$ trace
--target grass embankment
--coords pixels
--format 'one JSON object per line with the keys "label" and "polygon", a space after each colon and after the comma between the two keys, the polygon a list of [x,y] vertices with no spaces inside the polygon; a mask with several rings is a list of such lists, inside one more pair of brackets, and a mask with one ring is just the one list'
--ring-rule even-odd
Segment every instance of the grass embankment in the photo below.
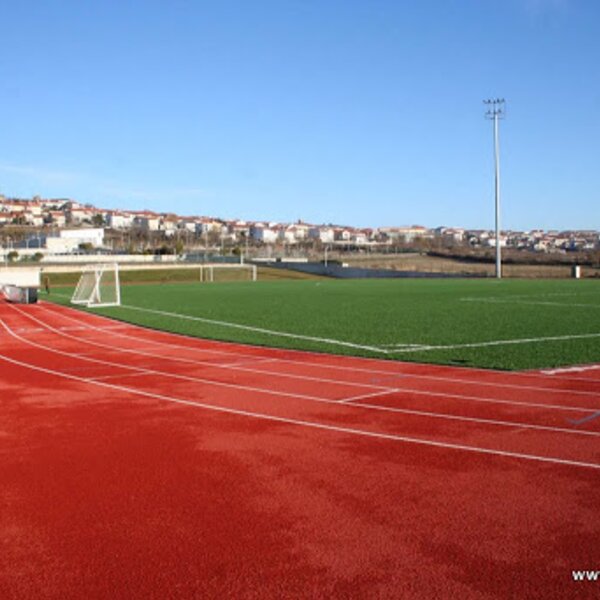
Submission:
{"label": "grass embankment", "polygon": [[[120,319],[188,335],[263,345],[438,363],[505,369],[523,369],[600,362],[600,281],[574,281],[492,280],[366,280],[267,281],[193,285],[183,282],[168,285],[122,286],[123,306],[97,311]],[[171,312],[204,320],[193,320],[144,312],[149,309]],[[236,328],[226,323],[264,329],[273,333]],[[66,303],[68,298],[51,295],[52,299]],[[310,340],[295,336],[310,336],[320,340]]]}
{"label": "grass embankment", "polygon": [[[133,268],[121,268],[120,273],[121,285],[163,283],[198,283],[200,279],[200,267],[199,267],[173,268],[169,267],[137,269]],[[258,281],[301,280],[319,280],[324,278],[308,274],[288,270],[263,267],[258,267]],[[81,274],[81,270],[75,270],[67,272],[52,271],[51,267],[43,271],[49,278],[52,286],[75,285]],[[219,271],[214,277],[220,281],[248,281],[250,276],[247,270],[228,269]]]}

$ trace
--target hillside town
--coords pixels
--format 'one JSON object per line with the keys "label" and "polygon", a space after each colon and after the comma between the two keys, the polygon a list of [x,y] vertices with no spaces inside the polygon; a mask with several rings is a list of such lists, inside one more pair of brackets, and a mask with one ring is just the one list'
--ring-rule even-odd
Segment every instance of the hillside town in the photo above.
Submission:
{"label": "hillside town", "polygon": [[[260,221],[230,220],[205,216],[182,216],[172,213],[158,213],[146,210],[103,209],[69,199],[44,199],[36,196],[31,199],[10,198],[0,195],[0,241],[4,254],[18,252],[21,256],[34,255],[41,259],[48,254],[65,254],[85,251],[141,252],[159,248],[177,248],[178,252],[201,247],[210,247],[223,250],[243,246],[247,248],[283,246],[287,248],[312,246],[351,249],[382,249],[403,244],[426,248],[446,248],[460,246],[474,248],[495,247],[496,241],[493,230],[440,226],[433,228],[417,225],[368,228],[329,224],[313,224],[300,220],[290,223]],[[501,231],[500,242],[503,247],[542,253],[566,253],[576,251],[592,251],[600,249],[600,233],[594,230],[566,231],[536,229],[527,231]]]}

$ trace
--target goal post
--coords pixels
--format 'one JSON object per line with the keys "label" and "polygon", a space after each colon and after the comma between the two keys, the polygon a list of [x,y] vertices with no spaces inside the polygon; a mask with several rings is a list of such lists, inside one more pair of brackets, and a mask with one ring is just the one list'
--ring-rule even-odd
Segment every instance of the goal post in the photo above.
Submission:
{"label": "goal post", "polygon": [[118,306],[121,304],[119,271],[118,263],[112,264],[101,264],[87,267],[83,272],[77,284],[71,300],[71,304],[82,305],[89,307],[101,307]]}
{"label": "goal post", "polygon": [[256,281],[258,277],[257,272],[257,266],[253,264],[241,263],[222,263],[218,264],[208,264],[200,266],[200,282],[224,282],[247,281]]}

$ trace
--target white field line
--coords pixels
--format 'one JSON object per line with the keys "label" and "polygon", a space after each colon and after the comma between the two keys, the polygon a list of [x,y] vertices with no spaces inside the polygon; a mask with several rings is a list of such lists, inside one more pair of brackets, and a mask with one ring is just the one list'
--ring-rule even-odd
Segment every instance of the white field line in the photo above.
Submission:
{"label": "white field line", "polygon": [[[515,372],[493,369],[486,369],[474,367],[469,367],[468,371],[487,373],[496,373],[506,376],[520,376],[524,375],[530,378],[535,378],[548,381],[550,379],[539,371],[519,371]],[[464,379],[460,379],[466,383],[472,383],[484,385],[497,385],[503,387],[509,387],[536,390],[534,389],[546,390],[550,392],[564,391],[546,387],[540,388],[510,384],[496,384]],[[47,303],[54,308],[66,308],[69,310],[77,310],[71,307],[67,307],[51,302],[47,302],[41,301],[44,308]],[[222,345],[234,344],[238,346],[252,347],[249,343],[219,341]],[[310,356],[321,356],[317,353],[305,350],[297,350],[296,348],[295,353]],[[435,379],[436,378],[424,375],[416,375],[396,373],[397,376],[412,376],[419,378]],[[110,319],[110,317],[87,312],[79,311],[86,315],[104,319]],[[197,349],[197,351],[208,352],[219,354],[231,354],[231,352],[214,350],[203,350]],[[377,363],[380,359],[367,357],[360,357],[360,361],[373,361]],[[576,394],[588,394],[595,395],[594,392],[589,392],[574,390],[569,393]],[[365,369],[354,369],[350,367],[338,367],[341,369],[346,369],[359,370],[372,372]],[[278,359],[282,362],[295,362],[302,363],[302,361],[293,361],[286,359]],[[158,330],[152,330],[156,333],[160,333],[169,334],[170,332]],[[69,298],[69,296],[62,294],[54,294],[58,297]],[[439,380],[456,381],[452,378],[439,378]],[[407,347],[414,346],[423,347],[419,344],[406,344]],[[330,368],[339,368],[331,365],[323,365],[323,367]],[[385,373],[389,374],[389,372],[377,371],[373,370],[374,373]],[[146,310],[139,307],[132,307],[141,310]],[[168,346],[173,344],[168,344],[162,343],[162,345]],[[62,314],[60,310],[55,312]],[[174,312],[172,316],[178,316]],[[162,342],[154,342],[158,345]],[[580,381],[576,377],[575,381]],[[432,346],[426,346],[428,349]],[[461,367],[455,367],[457,370]]]}
{"label": "white field line", "polygon": [[152,309],[123,305],[121,306],[125,308],[189,320],[211,323],[226,326],[298,339],[317,341],[379,352],[386,354],[396,354],[421,352],[440,351],[465,348],[473,348],[534,343],[575,339],[595,338],[600,337],[600,333],[580,334],[561,336],[551,336],[532,338],[524,338],[508,340],[496,340],[484,342],[444,345],[424,345],[410,344],[397,348],[376,347],[362,345],[322,338],[285,333],[222,321],[218,321]]}
{"label": "white field line", "polygon": [[[356,366],[345,366],[277,358],[273,362],[304,366],[308,365],[316,368],[342,371],[361,372],[389,377],[410,378],[460,384],[464,383],[470,385],[487,386],[530,391],[541,391],[547,393],[558,393],[564,396],[566,390],[550,387],[534,386],[518,384],[500,383],[442,376],[414,374],[363,368]],[[211,349],[205,349],[155,340],[149,340],[143,337],[114,332],[112,335],[146,343],[154,344],[164,347],[189,350],[195,352],[239,357],[244,356],[250,359],[256,355],[242,354],[236,351],[230,351]],[[590,396],[600,399],[599,393],[583,390],[567,390],[570,395]],[[77,319],[65,314],[62,310],[49,309],[44,305],[44,309],[74,322],[82,323],[81,319]],[[336,383],[340,380],[325,379],[288,374],[284,376]],[[551,378],[528,372],[524,374],[548,382]],[[498,373],[505,376],[510,373],[499,371],[491,371],[480,369],[471,370],[484,373]],[[168,332],[153,329],[153,333],[168,336],[174,336]],[[253,369],[252,372],[276,375],[278,373]],[[402,390],[418,393],[424,393],[408,387]],[[84,313],[89,316],[103,319],[107,319],[107,317]],[[315,353],[296,351],[300,354],[304,354],[313,357]],[[378,363],[377,359],[360,358],[361,361],[374,361]],[[377,388],[375,384],[365,384],[373,390]],[[88,324],[89,329],[102,329]],[[226,346],[228,342],[220,342]],[[323,355],[316,355],[321,359]],[[386,389],[382,385],[380,389]],[[235,344],[240,346],[244,344]]]}
{"label": "white field line", "polygon": [[[421,396],[485,403],[500,404],[557,410],[595,412],[597,408],[593,409],[542,403],[514,401],[482,396],[473,396],[462,394],[455,394],[448,392],[437,392],[397,386],[392,387],[373,384],[363,384],[301,375],[285,374],[258,369],[215,364],[205,361],[168,356],[130,349],[118,348],[118,352],[151,357],[196,365],[206,365],[210,367],[231,370],[236,370],[267,375],[271,377],[277,376],[301,380],[306,380],[321,383],[329,383],[348,386],[366,388],[372,390],[380,390],[385,393],[408,393]],[[16,310],[24,316],[45,326],[48,330],[81,343],[106,349],[115,350],[113,345],[87,340],[61,332],[56,331],[52,326],[44,323],[32,315],[12,306]],[[115,333],[111,335],[129,338],[133,336]],[[188,348],[183,346],[171,345],[178,348]],[[305,366],[307,363],[298,363]],[[89,329],[95,329],[91,325]],[[600,396],[593,394],[600,399]]]}
{"label": "white field line", "polygon": [[[330,425],[318,422],[274,416],[268,414],[218,406],[140,390],[126,386],[97,381],[29,364],[0,354],[0,360],[35,371],[60,377],[73,381],[135,395],[193,407],[211,411],[304,427],[383,440],[387,440],[412,444],[474,453],[501,457],[600,470],[600,464],[565,459],[492,449],[411,437],[346,427]],[[5,327],[4,322],[0,320]]]}
{"label": "white field line", "polygon": [[403,348],[395,349],[393,353],[419,352],[426,351],[432,351],[468,348],[477,348],[494,346],[511,345],[556,341],[561,341],[579,339],[600,338],[600,333],[590,333],[586,334],[576,334],[557,336],[549,336],[530,338],[523,338],[503,340],[497,340],[482,342],[469,343],[445,345],[432,345],[413,348]]}
{"label": "white field line", "polygon": [[[596,383],[600,383],[600,379],[584,377],[577,377],[570,375],[568,377],[564,377],[559,379],[560,381],[569,382],[581,382],[594,384]],[[538,371],[538,373],[544,376],[553,377]],[[528,372],[523,372],[523,374],[528,374]]]}
{"label": "white field line", "polygon": [[[598,298],[600,295],[597,291],[589,291],[580,290],[572,292],[550,292],[530,294],[516,294],[489,296],[485,296],[485,298],[497,299],[503,300],[508,298],[534,300],[539,298],[562,297],[570,297],[574,296],[578,297],[583,296],[593,296]],[[462,298],[477,299],[484,298],[483,296],[468,296]]]}
{"label": "white field line", "polygon": [[[564,367],[552,369],[541,370],[540,372],[549,375],[577,372],[582,372],[600,369],[600,364],[595,364],[591,365],[585,365],[568,367]],[[583,380],[586,381],[585,377]]]}
{"label": "white field line", "polygon": [[600,297],[597,291],[578,291],[576,292],[554,292],[531,294],[513,294],[501,296],[469,296],[463,297],[459,300],[469,299],[468,300],[490,299],[495,300],[517,299],[534,300],[539,298],[543,298],[573,296],[589,296]]}
{"label": "white field line", "polygon": [[346,347],[371,351],[377,353],[382,353],[387,354],[386,350],[379,347],[359,344],[328,338],[323,338],[273,330],[219,320],[216,320],[159,310],[146,308],[137,307],[129,305],[121,305],[121,307],[129,310],[140,311],[165,316],[226,327],[233,328],[280,337],[316,342],[330,345]]}
{"label": "white field line", "polygon": [[[276,336],[317,342],[366,350],[387,354],[391,352],[396,353],[432,351],[465,348],[482,347],[512,344],[532,343],[561,340],[586,338],[591,337],[600,337],[600,333],[584,334],[565,336],[559,336],[515,339],[511,340],[498,340],[476,343],[445,345],[433,345],[403,344],[396,346],[390,351],[387,346],[368,346],[327,338],[322,338],[272,330],[218,320],[215,320],[170,312],[127,305],[122,305],[123,308],[171,317],[229,327]],[[592,306],[598,309],[598,305],[578,305],[581,306]],[[560,303],[559,306],[569,306]]]}
{"label": "white field line", "polygon": [[[443,413],[410,409],[406,409],[361,403],[356,401],[401,391],[400,389],[346,398],[341,401],[317,397],[304,396],[300,399],[328,404],[345,404],[346,406],[378,411],[404,414],[425,417],[515,428],[584,435],[600,436],[600,432],[592,432],[584,430],[539,425],[528,423],[470,417],[464,417]],[[128,366],[99,359],[83,359],[92,362],[141,371],[139,375],[158,374],[176,378],[183,378],[190,380],[204,382],[202,379],[143,369]],[[80,354],[61,351],[27,340],[16,334],[0,319],[0,322],[10,335],[29,345],[33,345],[51,352],[78,358],[82,358]],[[220,385],[248,390],[249,388],[240,384],[226,384],[219,382],[211,382]],[[575,410],[595,414],[596,409],[577,409],[569,407],[564,410]],[[266,392],[289,397],[291,394],[276,392]],[[250,391],[257,391],[251,387]],[[99,380],[100,376],[93,379]]]}
{"label": "white field line", "polygon": [[600,309],[600,305],[592,303],[564,303],[552,301],[536,300],[518,300],[506,298],[482,298],[466,297],[464,298],[460,298],[460,301],[465,302],[487,303],[492,304],[509,304],[532,305],[539,305],[552,306],[566,308],[576,307]]}
{"label": "white field line", "polygon": [[428,348],[429,346],[425,344],[400,343],[399,343],[393,344],[385,344],[381,347],[394,350],[399,349],[413,349],[418,350],[424,348]]}

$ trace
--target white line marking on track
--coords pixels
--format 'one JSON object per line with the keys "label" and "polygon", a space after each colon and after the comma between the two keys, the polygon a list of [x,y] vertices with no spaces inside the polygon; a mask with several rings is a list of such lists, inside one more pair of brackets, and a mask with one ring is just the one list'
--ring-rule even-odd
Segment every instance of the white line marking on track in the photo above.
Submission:
{"label": "white line marking on track", "polygon": [[372,408],[386,412],[406,414],[466,422],[495,426],[510,426],[516,431],[523,431],[531,429],[560,433],[576,433],[596,437],[600,437],[600,432],[585,430],[550,426],[536,425],[520,422],[453,415],[445,413],[433,413],[433,412],[384,406],[376,404],[367,403],[352,401],[345,401],[351,404],[342,403],[348,406],[356,406],[362,408]]}
{"label": "white line marking on track", "polygon": [[[517,427],[535,430],[548,431],[571,434],[600,436],[600,432],[594,432],[578,429],[552,427],[519,422],[497,420],[468,417],[408,409],[367,404],[361,404],[357,402],[343,404],[349,407],[426,417],[486,424],[513,428]],[[51,348],[25,339],[15,333],[0,318],[0,323],[9,334],[27,344],[44,349],[50,352],[82,359],[90,362],[123,368],[129,370],[140,371],[140,374],[161,375],[205,383],[204,380],[167,373],[152,371],[131,366],[127,366],[99,359],[86,358],[74,353],[69,353]],[[316,397],[303,396],[299,399],[330,404],[341,404],[339,400],[334,400]],[[259,390],[238,384],[227,384],[209,381],[209,383],[247,391],[259,391]],[[292,394],[270,391],[265,392],[276,395],[289,396]],[[344,402],[367,398],[367,396],[348,398]],[[582,412],[595,412],[589,410],[581,409]]]}
{"label": "white line marking on track", "polygon": [[[308,365],[314,368],[367,373],[371,375],[381,375],[390,377],[438,381],[459,384],[498,387],[502,388],[565,394],[565,390],[547,387],[485,381],[443,376],[415,374],[363,368],[364,367],[335,365],[288,359],[277,358],[272,360],[275,362],[304,366]],[[142,341],[155,344],[163,347],[182,348],[195,352],[232,356],[240,356],[239,352],[202,348],[147,339],[139,336],[134,336],[115,332],[113,335],[138,341]],[[599,393],[585,390],[568,390],[569,394],[580,396],[591,396],[595,398],[600,398]],[[504,376],[511,375],[522,375],[517,373],[479,369],[470,369],[470,371],[481,372],[487,375],[497,373]],[[75,322],[82,322],[80,320],[64,314],[63,310],[55,310],[56,305],[52,305],[54,309],[47,309],[48,311]],[[288,374],[279,374],[284,377],[296,377],[300,379],[328,381],[333,383],[337,380],[333,380]],[[538,373],[521,373],[528,377],[550,381],[551,379]],[[108,317],[67,309],[82,315],[103,319],[108,319]],[[178,335],[160,330],[147,330],[156,335],[171,336]],[[270,374],[276,377],[277,373],[253,369],[252,372]],[[294,351],[299,354],[314,357],[314,353],[303,351]],[[373,388],[384,387],[373,384],[355,384]],[[378,359],[361,358],[358,360],[370,362]],[[89,329],[97,329],[94,325],[89,325]],[[227,346],[229,342],[216,342]],[[255,355],[245,354],[245,357],[251,358]],[[317,358],[323,358],[322,354],[317,354]],[[403,390],[419,392],[409,388]],[[193,338],[201,342],[202,338]],[[236,346],[246,346],[241,343]],[[354,360],[351,356],[347,360]],[[141,326],[136,327],[141,330]]]}
{"label": "white line marking on track", "polygon": [[201,378],[172,373],[153,369],[148,369],[85,356],[81,354],[63,351],[26,339],[11,331],[1,318],[0,322],[9,333],[26,344],[54,353],[73,358],[104,365],[120,368],[127,370],[143,372],[149,375],[157,375],[193,382],[202,383],[219,387],[256,392],[277,396],[284,396],[299,399],[320,401],[320,398],[306,395],[287,392],[281,392],[269,389],[255,387],[238,384],[234,384]]}
{"label": "white line marking on track", "polygon": [[[347,387],[364,388],[371,390],[387,390],[394,389],[386,386],[364,383],[355,383],[320,377],[312,377],[308,375],[296,375],[288,373],[280,373],[242,366],[228,363],[224,364],[214,363],[209,361],[157,354],[138,349],[126,348],[117,348],[113,345],[84,339],[65,333],[12,305],[12,308],[27,318],[39,323],[48,330],[62,336],[88,345],[138,356],[147,356],[151,358],[159,358],[176,362],[198,366],[204,366],[219,369],[241,371],[248,373],[269,375],[271,377],[277,377],[322,383],[328,383]],[[114,336],[130,338],[137,341],[141,339],[126,335],[113,333]],[[245,356],[244,358],[251,362],[255,359],[260,361],[262,357],[255,357]],[[263,359],[264,362],[272,361],[276,359]],[[87,328],[95,331],[95,327],[91,326]],[[173,346],[180,349],[185,346]],[[65,316],[62,318],[71,319],[71,317]],[[230,356],[236,356],[231,353],[226,353]],[[144,341],[152,343],[149,339]]]}
{"label": "white line marking on track", "polygon": [[104,381],[109,379],[120,378],[128,378],[144,376],[148,375],[152,375],[153,373],[145,371],[140,372],[125,374],[114,374],[102,376],[92,377],[87,378],[91,381]]}
{"label": "white line marking on track", "polygon": [[342,399],[337,402],[341,403],[347,403],[354,402],[360,400],[388,395],[395,393],[401,392],[401,389],[392,389],[388,391],[382,391],[376,392],[369,394],[364,394]]}
{"label": "white line marking on track", "polygon": [[[278,359],[272,358],[265,358],[257,357],[254,359],[248,359],[248,358],[230,363],[219,363],[215,365],[220,368],[235,369],[240,369],[238,368],[254,364],[262,364],[272,362],[274,362]],[[265,371],[259,371],[262,373],[269,373],[271,372]]]}
{"label": "white line marking on track", "polygon": [[[243,355],[243,360],[230,364],[216,363],[204,360],[161,355],[137,349],[118,348],[119,352],[169,360],[182,363],[210,367],[218,369],[235,370],[256,374],[265,374],[275,378],[283,378],[334,384],[349,387],[384,390],[389,390],[393,388],[376,384],[353,382],[327,378],[276,372],[243,366],[243,362],[275,362],[279,359],[248,355]],[[23,312],[13,306],[17,310],[30,319],[40,324],[47,329],[54,331],[64,336],[92,346],[111,349],[115,349],[114,346],[65,334],[28,313]],[[195,348],[172,344],[163,343],[125,334],[112,333],[116,336],[137,341],[153,344],[180,349],[187,349],[193,352],[200,351]],[[216,351],[215,353],[238,357],[234,353]],[[98,330],[96,326],[88,325],[87,330]],[[72,317],[62,314],[62,318],[75,321]],[[56,311],[48,311],[59,315]]]}
{"label": "white line marking on track", "polygon": [[[14,329],[21,333],[40,333],[46,331],[43,327],[31,327],[29,328],[25,327]],[[64,326],[56,328],[62,331],[83,331],[89,327],[81,325],[79,326]],[[111,331],[119,329],[126,329],[131,327],[128,325],[122,325],[118,326],[111,326],[99,327],[96,329],[103,331]]]}
{"label": "white line marking on track", "polygon": [[232,408],[221,407],[151,392],[147,392],[126,386],[112,384],[99,381],[92,381],[86,378],[68,374],[19,361],[0,354],[0,360],[19,366],[86,384],[128,393],[135,395],[194,407],[212,411],[298,426],[377,439],[387,440],[412,444],[515,459],[600,470],[600,464],[572,460],[555,457],[549,457],[466,445],[383,433],[304,420],[278,416]]}
{"label": "white line marking on track", "polygon": [[[595,412],[597,408],[586,408],[542,403],[524,402],[477,396],[472,396],[461,394],[454,394],[447,392],[435,392],[397,386],[393,388],[369,384],[352,384],[342,381],[297,375],[283,374],[241,367],[232,367],[232,369],[257,373],[263,373],[272,376],[288,377],[303,380],[316,381],[320,383],[331,383],[349,386],[383,390],[387,393],[396,392],[408,393],[416,395],[431,397],[438,397],[446,399],[453,399],[476,402],[500,404],[515,406],[522,406],[555,410],[563,410],[581,412]],[[143,356],[158,357],[178,362],[194,364],[204,364],[217,368],[229,368],[204,361],[164,356],[135,350],[119,348],[119,352]],[[57,332],[64,337],[69,337],[81,343],[114,350],[113,346],[97,342],[89,341],[61,332]],[[45,324],[35,317],[13,306],[12,308],[18,311],[24,316],[44,325],[49,331],[54,329],[50,326]],[[122,334],[113,334],[122,337]]]}

